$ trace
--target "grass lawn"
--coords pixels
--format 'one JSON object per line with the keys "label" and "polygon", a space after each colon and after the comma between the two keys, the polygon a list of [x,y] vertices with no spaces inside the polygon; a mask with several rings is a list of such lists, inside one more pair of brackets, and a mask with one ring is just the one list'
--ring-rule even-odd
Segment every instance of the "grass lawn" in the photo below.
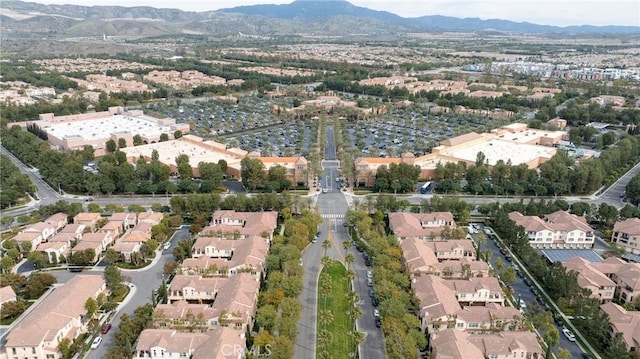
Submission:
{"label": "grass lawn", "polygon": [[[348,334],[353,327],[352,322],[347,313],[349,309],[349,304],[347,298],[347,280],[345,275],[346,269],[341,262],[336,261],[332,261],[330,265],[322,270],[322,273],[329,273],[332,285],[330,294],[327,296],[326,305],[327,310],[331,312],[333,316],[333,321],[327,326],[327,330],[332,333],[333,339],[327,348],[328,354],[328,358],[347,358],[349,352],[353,351],[355,347],[352,343],[352,339]],[[324,302],[321,289],[321,285],[319,282],[318,293],[318,318],[320,318],[320,312],[324,307]],[[319,359],[323,348],[318,344],[316,344],[316,354]],[[319,319],[317,325],[317,334],[322,330],[322,324]]]}

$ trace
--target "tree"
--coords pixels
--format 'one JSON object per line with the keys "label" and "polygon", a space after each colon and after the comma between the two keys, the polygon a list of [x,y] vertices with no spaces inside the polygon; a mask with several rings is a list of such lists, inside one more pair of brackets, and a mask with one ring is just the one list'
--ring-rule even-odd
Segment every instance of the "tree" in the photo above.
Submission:
{"label": "tree", "polygon": [[113,248],[109,248],[105,251],[104,260],[107,264],[112,264],[116,263],[120,260],[120,256]]}
{"label": "tree", "polygon": [[24,312],[29,306],[28,302],[20,299],[14,301],[10,301],[3,303],[2,307],[1,318],[14,318],[18,316]]}
{"label": "tree", "polygon": [[159,142],[165,142],[169,140],[169,137],[167,133],[163,133],[160,135]]}
{"label": "tree", "polygon": [[118,149],[126,148],[127,145],[126,140],[127,139],[122,138],[118,138]]}
{"label": "tree", "polygon": [[62,357],[62,359],[71,359],[73,356],[72,343],[70,339],[65,337],[66,338],[63,338],[59,341],[57,349],[61,353]]}
{"label": "tree", "polygon": [[34,252],[29,253],[28,257],[27,257],[29,261],[33,263],[35,268],[46,268],[49,262],[49,258],[48,255],[44,252],[36,251],[32,251]]}
{"label": "tree", "polygon": [[557,353],[556,355],[556,359],[571,359],[572,357],[572,355],[570,351],[564,348],[559,348]]}
{"label": "tree", "polygon": [[85,301],[84,305],[84,309],[85,308],[87,312],[87,317],[92,318],[98,310],[99,308],[97,301],[94,298],[90,297]]}
{"label": "tree", "polygon": [[260,159],[253,159],[246,157],[241,161],[241,173],[242,181],[244,186],[251,191],[254,191],[258,188],[264,186],[265,172],[265,167]]}
{"label": "tree", "polygon": [[135,146],[139,146],[143,144],[143,140],[141,136],[138,134],[137,134],[133,136],[133,145]]}
{"label": "tree", "polygon": [[116,143],[113,139],[109,139],[105,144],[107,152],[112,153],[113,153],[116,151],[117,147]]}

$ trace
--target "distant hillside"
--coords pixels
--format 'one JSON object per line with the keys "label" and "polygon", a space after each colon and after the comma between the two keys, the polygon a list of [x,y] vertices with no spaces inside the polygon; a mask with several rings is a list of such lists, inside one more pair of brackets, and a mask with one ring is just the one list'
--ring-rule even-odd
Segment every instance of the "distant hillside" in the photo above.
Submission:
{"label": "distant hillside", "polygon": [[389,12],[374,10],[354,5],[342,0],[298,0],[288,4],[243,6],[207,12],[192,12],[175,9],[161,9],[149,7],[50,5],[14,0],[2,0],[0,4],[0,36],[5,39],[26,38],[58,38],[82,36],[132,36],[139,37],[181,34],[186,32],[206,35],[225,36],[241,33],[249,35],[286,34],[341,35],[359,34],[384,35],[411,32],[445,31],[476,32],[489,30],[496,32],[549,34],[554,33],[623,33],[640,34],[640,27],[616,26],[583,26],[557,27],[493,19],[485,20],[474,18],[461,18],[433,15],[416,18],[404,18]]}

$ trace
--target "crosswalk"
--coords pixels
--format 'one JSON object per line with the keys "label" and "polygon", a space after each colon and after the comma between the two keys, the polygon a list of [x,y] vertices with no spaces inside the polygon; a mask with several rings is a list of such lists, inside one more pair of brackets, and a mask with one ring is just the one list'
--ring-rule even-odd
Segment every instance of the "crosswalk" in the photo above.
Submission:
{"label": "crosswalk", "polygon": [[321,214],[321,217],[325,219],[341,219],[345,218],[345,214],[344,213],[342,214]]}

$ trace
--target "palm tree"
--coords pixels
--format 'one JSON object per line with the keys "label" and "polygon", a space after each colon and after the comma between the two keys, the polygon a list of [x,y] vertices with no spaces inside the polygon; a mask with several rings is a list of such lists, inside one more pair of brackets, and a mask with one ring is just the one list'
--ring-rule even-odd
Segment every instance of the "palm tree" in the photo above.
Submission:
{"label": "palm tree", "polygon": [[350,240],[346,240],[344,241],[343,242],[343,247],[345,251],[345,255],[348,256],[348,248],[349,250],[352,246],[352,244]]}
{"label": "palm tree", "polygon": [[322,329],[318,335],[318,341],[321,346],[322,346],[322,352],[320,353],[320,357],[324,357],[329,358],[328,353],[326,350],[328,345],[332,342],[333,338],[333,335],[329,331]]}
{"label": "palm tree", "polygon": [[326,330],[326,326],[333,322],[334,318],[332,312],[329,310],[324,309],[319,311],[319,320],[323,328],[323,330]]}
{"label": "palm tree", "polygon": [[320,283],[321,285],[321,294],[323,298],[323,309],[326,310],[326,302],[327,298],[331,293],[332,289],[331,280],[331,278],[325,273],[321,275]]}
{"label": "palm tree", "polygon": [[345,260],[346,267],[347,271],[350,269],[350,265],[355,261],[355,257],[354,254],[350,253],[346,255]]}
{"label": "palm tree", "polygon": [[347,290],[349,289],[354,280],[356,276],[356,274],[353,270],[349,269],[348,269],[345,274],[347,281]]}
{"label": "palm tree", "polygon": [[351,335],[356,343],[357,347],[365,341],[366,337],[365,333],[364,333],[360,331],[353,331],[351,334]]}
{"label": "palm tree", "polygon": [[327,249],[331,247],[331,243],[328,239],[324,239],[322,243],[322,247],[324,250],[324,255],[322,256],[326,257],[327,255]]}

